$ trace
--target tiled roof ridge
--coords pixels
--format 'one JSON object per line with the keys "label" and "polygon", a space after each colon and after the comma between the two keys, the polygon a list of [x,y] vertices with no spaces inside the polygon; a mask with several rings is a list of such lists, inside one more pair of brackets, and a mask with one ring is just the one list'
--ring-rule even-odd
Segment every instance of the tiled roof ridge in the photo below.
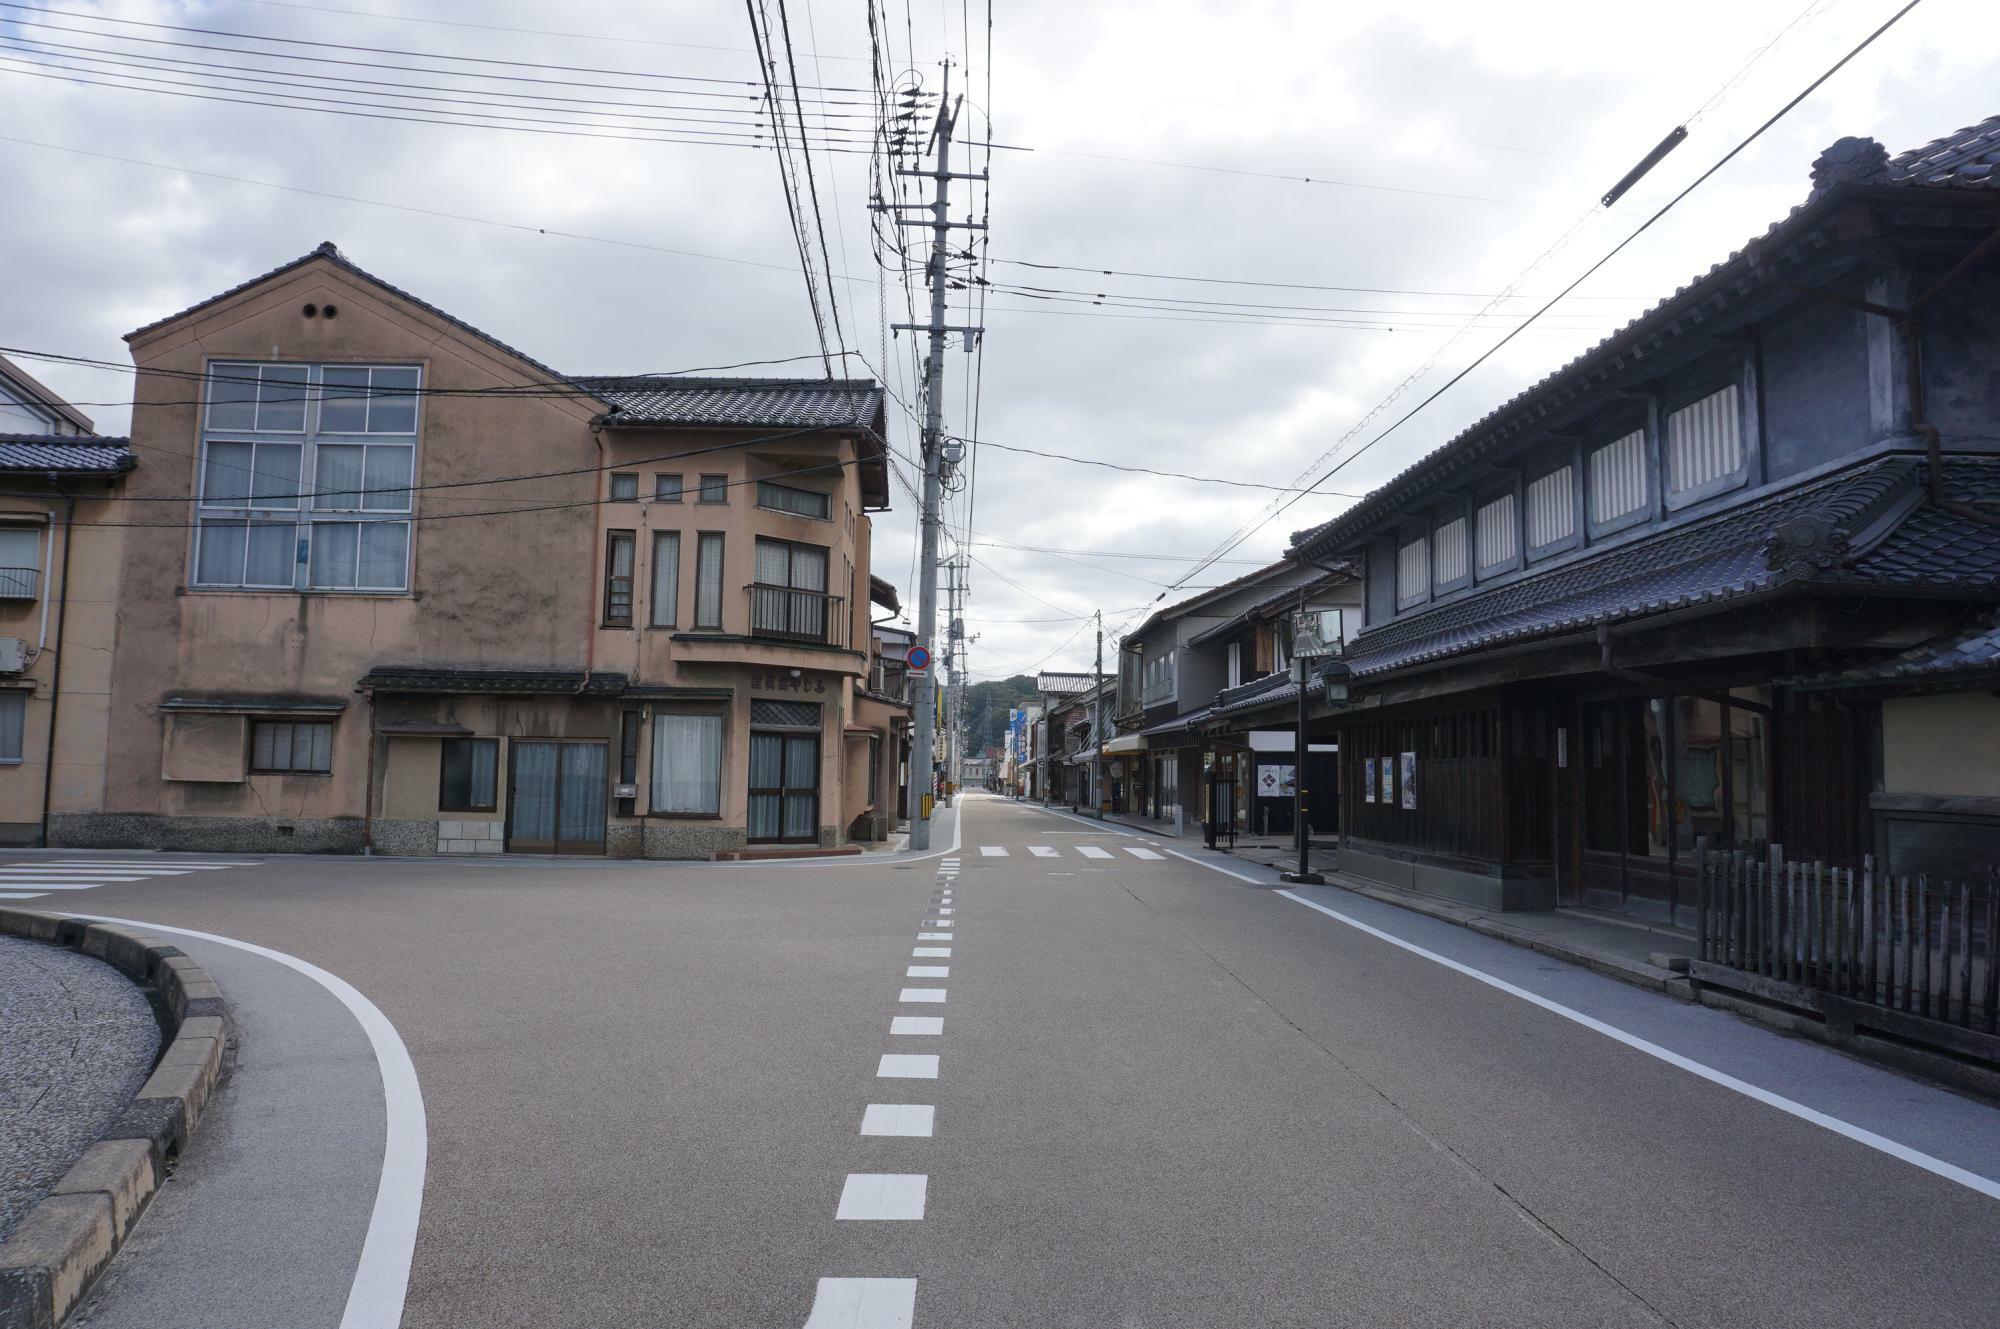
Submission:
{"label": "tiled roof ridge", "polygon": [[121,447],[130,445],[130,436],[120,436],[93,434],[79,434],[73,435],[36,432],[0,432],[0,442],[85,446]]}
{"label": "tiled roof ridge", "polygon": [[643,373],[639,374],[583,374],[569,376],[571,381],[584,385],[643,387],[659,390],[678,388],[710,390],[734,388],[770,389],[787,388],[863,392],[878,391],[881,385],[874,378],[808,378],[796,376],[758,376],[742,375],[726,376]]}

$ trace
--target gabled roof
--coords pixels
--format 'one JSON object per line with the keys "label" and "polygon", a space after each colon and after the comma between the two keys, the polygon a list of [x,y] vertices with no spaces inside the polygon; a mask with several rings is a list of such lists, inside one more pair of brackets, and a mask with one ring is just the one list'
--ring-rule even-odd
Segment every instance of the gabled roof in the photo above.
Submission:
{"label": "gabled roof", "polygon": [[1126,640],[1143,637],[1156,624],[1187,616],[1204,607],[1258,582],[1301,571],[1302,564],[1285,558],[1183,600],[1152,611],[1138,627],[1124,634]]}
{"label": "gabled roof", "polygon": [[1513,397],[1373,491],[1342,514],[1318,526],[1293,533],[1289,548],[1309,556],[1331,555],[1353,547],[1374,526],[1399,514],[1406,506],[1424,502],[1440,482],[1498,446],[1513,444],[1526,424],[1548,410],[1559,393],[1585,390],[1592,376],[1609,377],[1650,337],[1705,329],[1719,308],[1768,289],[1751,262],[1761,252],[1780,258],[1777,241],[1824,219],[1831,211],[1831,200],[1849,190],[1883,187],[1966,190],[2000,189],[1993,167],[2000,158],[2000,116],[1996,116],[1891,159],[1879,143],[1867,138],[1842,138],[1814,160],[1809,199],[1750,242],[1578,356]]}
{"label": "gabled roof", "polygon": [[1281,617],[1296,608],[1302,594],[1309,600],[1339,584],[1358,580],[1355,573],[1344,560],[1337,571],[1326,571],[1304,584],[1285,588],[1256,602],[1237,614],[1189,638],[1189,646],[1199,646],[1241,629],[1249,624]]}
{"label": "gabled roof", "polygon": [[885,579],[872,574],[869,578],[870,603],[882,606],[893,614],[900,612],[901,608],[897,588]]}
{"label": "gabled roof", "polygon": [[682,377],[646,376],[581,376],[572,380],[610,405],[600,419],[606,425],[781,428],[852,428],[885,432],[885,394],[873,379],[812,379]]}
{"label": "gabled roof", "polygon": [[1862,688],[1888,684],[1959,684],[2000,675],[2000,616],[1986,615],[1979,622],[1951,633],[1945,634],[1884,660],[1852,667],[1780,679],[1786,686],[1807,690]]}
{"label": "gabled roof", "polygon": [[38,405],[62,417],[84,434],[94,434],[94,424],[92,420],[42,384],[19,365],[4,355],[0,355],[0,381],[10,382]]}
{"label": "gabled roof", "polygon": [[557,380],[563,380],[565,376],[522,351],[360,267],[345,257],[332,241],[325,241],[308,253],[186,308],[134,330],[124,337],[128,342],[232,298],[276,277],[282,276],[317,260],[324,259],[344,271],[384,290]]}
{"label": "gabled roof", "polygon": [[[1424,612],[1403,616],[1358,635],[1343,656],[1352,676],[1363,678],[1512,642],[1808,586],[1922,594],[1946,591],[2000,597],[2000,527],[1925,506],[1922,463],[1897,455],[1698,520]],[[1947,462],[1945,490],[1961,503],[1993,493],[2000,484],[2000,458],[1958,458]]]}
{"label": "gabled roof", "polygon": [[0,472],[110,475],[132,470],[137,463],[127,438],[108,436],[0,433]]}
{"label": "gabled roof", "polygon": [[1094,686],[1096,681],[1093,675],[1087,672],[1067,672],[1045,671],[1037,674],[1036,687],[1038,692],[1050,696],[1065,696],[1087,692]]}

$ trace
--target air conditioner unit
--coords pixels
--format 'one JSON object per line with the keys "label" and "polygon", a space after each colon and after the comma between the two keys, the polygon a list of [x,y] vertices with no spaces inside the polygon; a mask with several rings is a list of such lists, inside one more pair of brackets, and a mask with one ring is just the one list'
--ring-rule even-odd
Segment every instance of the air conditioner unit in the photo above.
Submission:
{"label": "air conditioner unit", "polygon": [[27,668],[27,651],[25,639],[16,638],[0,638],[0,674],[19,674]]}

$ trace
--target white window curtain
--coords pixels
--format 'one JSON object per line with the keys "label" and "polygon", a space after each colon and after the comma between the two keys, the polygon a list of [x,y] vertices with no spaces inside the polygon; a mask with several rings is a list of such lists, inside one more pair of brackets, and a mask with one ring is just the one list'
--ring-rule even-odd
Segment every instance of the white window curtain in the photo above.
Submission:
{"label": "white window curtain", "polygon": [[652,785],[652,807],[657,812],[705,815],[719,815],[723,720],[720,714],[661,714],[655,716]]}
{"label": "white window curtain", "polygon": [[698,536],[695,623],[696,628],[720,628],[722,624],[722,590],[724,539],[721,533],[703,533]]}
{"label": "white window curtain", "polygon": [[680,565],[680,532],[656,532],[654,540],[651,612],[654,626],[672,627],[677,623]]}

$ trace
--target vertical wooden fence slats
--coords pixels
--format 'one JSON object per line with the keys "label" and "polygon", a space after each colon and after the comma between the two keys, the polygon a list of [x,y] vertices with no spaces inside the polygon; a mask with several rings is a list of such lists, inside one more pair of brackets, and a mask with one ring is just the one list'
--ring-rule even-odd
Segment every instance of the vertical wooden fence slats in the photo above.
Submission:
{"label": "vertical wooden fence slats", "polygon": [[1931,883],[1926,875],[1879,875],[1873,855],[1863,857],[1859,869],[1821,862],[1787,861],[1778,845],[1761,855],[1711,847],[1705,837],[1695,844],[1697,953],[1704,961],[1989,1034],[2000,1034],[2000,866],[1989,872],[1986,882]]}

